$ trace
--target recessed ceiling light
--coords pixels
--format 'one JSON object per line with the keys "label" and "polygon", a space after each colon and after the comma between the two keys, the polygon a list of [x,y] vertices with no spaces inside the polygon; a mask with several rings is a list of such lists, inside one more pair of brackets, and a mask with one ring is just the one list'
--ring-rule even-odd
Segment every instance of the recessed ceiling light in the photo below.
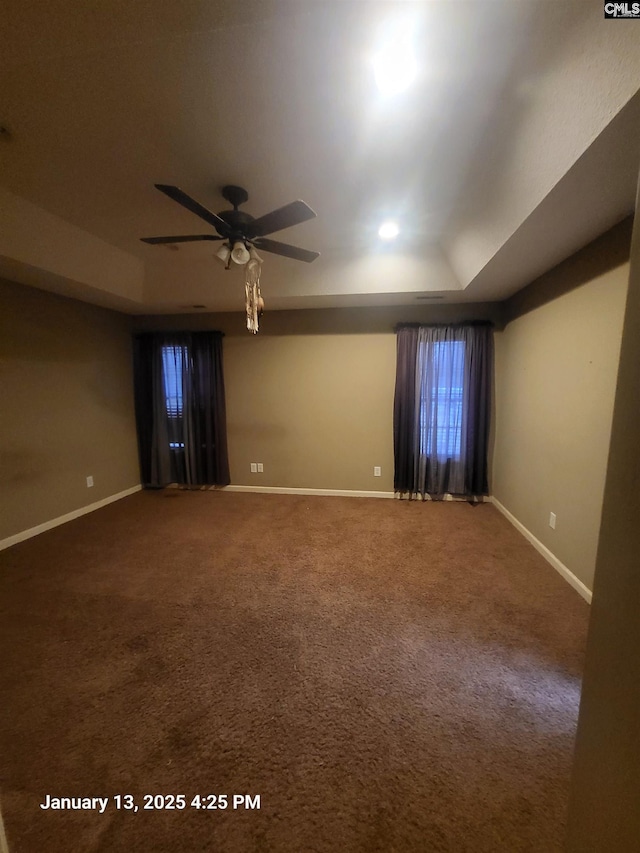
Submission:
{"label": "recessed ceiling light", "polygon": [[389,240],[395,239],[398,235],[400,230],[398,225],[394,222],[390,221],[386,221],[379,227],[378,234],[382,239]]}
{"label": "recessed ceiling light", "polygon": [[384,95],[394,95],[408,88],[417,76],[417,63],[413,48],[411,32],[409,26],[395,25],[386,37],[381,49],[375,54],[373,61],[375,80],[379,91]]}

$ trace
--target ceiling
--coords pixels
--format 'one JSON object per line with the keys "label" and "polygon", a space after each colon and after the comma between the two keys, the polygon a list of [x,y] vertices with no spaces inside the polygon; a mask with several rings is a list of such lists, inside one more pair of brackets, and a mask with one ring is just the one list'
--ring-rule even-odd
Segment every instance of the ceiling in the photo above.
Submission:
{"label": "ceiling", "polygon": [[[201,220],[154,189],[154,183],[175,184],[214,212],[227,208],[219,189],[229,182],[248,188],[247,211],[257,216],[300,197],[313,207],[318,217],[274,236],[322,253],[310,266],[264,253],[261,287],[269,309],[409,303],[431,297],[445,301],[492,301],[506,298],[633,211],[640,152],[640,26],[634,21],[604,21],[602,3],[558,0],[437,0],[417,2],[242,0],[112,0],[107,4],[80,4],[73,0],[5,0],[0,13],[2,70],[0,160],[0,275],[135,314],[244,309],[243,270],[225,271],[209,243],[182,244],[177,250],[140,243],[140,236],[207,232]],[[382,97],[375,86],[371,58],[398,17],[411,26],[419,71],[415,84],[395,97]],[[376,230],[385,216],[398,220],[402,232],[394,243],[382,245]]]}

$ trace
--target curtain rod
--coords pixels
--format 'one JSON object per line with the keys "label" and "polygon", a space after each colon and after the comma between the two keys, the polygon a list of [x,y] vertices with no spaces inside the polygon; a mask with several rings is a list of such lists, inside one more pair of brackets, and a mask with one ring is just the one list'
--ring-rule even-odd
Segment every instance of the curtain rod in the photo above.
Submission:
{"label": "curtain rod", "polygon": [[453,328],[487,326],[494,327],[494,322],[490,320],[472,320],[453,323],[448,323],[444,322],[438,323],[429,323],[403,322],[399,323],[394,326],[394,331],[398,331],[405,328]]}
{"label": "curtain rod", "polygon": [[141,330],[132,332],[134,337],[138,337],[148,335],[174,335],[191,334],[189,335],[198,334],[216,334],[224,337],[225,333],[218,330],[196,330],[182,329],[178,330],[172,329],[166,330],[162,329],[156,330]]}

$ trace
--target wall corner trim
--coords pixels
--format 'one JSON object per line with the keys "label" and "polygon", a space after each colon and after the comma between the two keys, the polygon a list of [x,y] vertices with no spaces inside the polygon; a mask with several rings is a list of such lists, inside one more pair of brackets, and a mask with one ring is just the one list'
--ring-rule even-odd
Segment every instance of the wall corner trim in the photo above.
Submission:
{"label": "wall corner trim", "polygon": [[13,535],[0,541],[0,550],[3,550],[13,545],[38,535],[48,530],[58,526],[101,508],[109,504],[142,490],[142,485],[139,484],[130,488],[56,518],[50,520],[41,524]]}
{"label": "wall corner trim", "polygon": [[534,547],[561,576],[589,603],[591,603],[592,597],[592,591],[572,572],[505,507],[492,495],[488,500],[496,506],[496,507],[507,519]]}
{"label": "wall corner trim", "polygon": [[394,492],[327,489],[276,487],[265,486],[229,485],[216,490],[232,492],[244,492],[299,495],[322,496],[362,497],[394,499]]}

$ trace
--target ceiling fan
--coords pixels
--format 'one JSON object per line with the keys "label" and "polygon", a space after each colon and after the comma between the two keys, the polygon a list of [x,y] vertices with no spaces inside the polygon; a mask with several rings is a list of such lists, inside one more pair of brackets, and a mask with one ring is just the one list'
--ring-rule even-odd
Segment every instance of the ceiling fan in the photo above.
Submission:
{"label": "ceiling fan", "polygon": [[150,244],[168,244],[186,242],[224,240],[228,246],[231,258],[240,264],[248,259],[248,246],[257,249],[308,263],[316,259],[320,253],[265,238],[270,234],[314,218],[316,214],[304,201],[298,200],[270,212],[257,219],[238,208],[249,199],[247,191],[241,187],[230,185],[222,187],[222,195],[234,208],[216,214],[209,211],[179,188],[171,185],[155,184],[157,189],[214,227],[218,234],[183,235],[141,238],[143,242]]}

